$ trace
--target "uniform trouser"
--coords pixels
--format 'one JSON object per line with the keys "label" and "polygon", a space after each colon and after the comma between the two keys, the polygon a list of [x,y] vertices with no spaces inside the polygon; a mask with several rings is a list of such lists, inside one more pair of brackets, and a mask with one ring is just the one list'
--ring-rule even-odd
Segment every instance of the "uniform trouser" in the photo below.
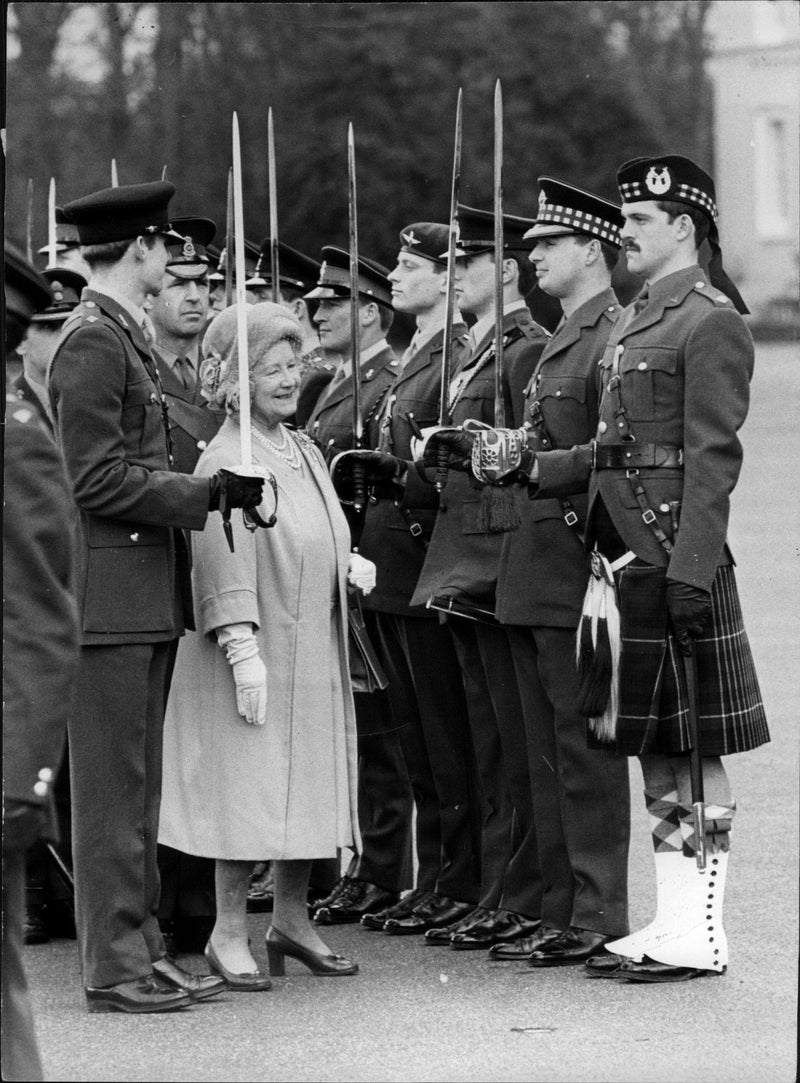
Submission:
{"label": "uniform trouser", "polygon": [[526,729],[514,662],[506,628],[477,624],[478,642],[498,725],[504,772],[514,810],[515,844],[505,872],[499,907],[535,919],[540,917],[543,885],[538,848],[527,747]]}
{"label": "uniform trouser", "polygon": [[487,671],[479,644],[477,623],[465,618],[455,617],[447,621],[461,669],[472,741],[475,754],[480,794],[481,820],[480,869],[481,875],[479,905],[491,910],[498,909],[506,871],[515,847],[514,810],[505,775],[499,728],[489,683],[495,678]]}
{"label": "uniform trouser", "polygon": [[577,678],[574,629],[556,627],[508,628],[521,697],[527,735],[537,842],[544,884],[542,921],[560,930],[572,926],[608,935],[623,935],[627,930],[627,870],[630,818],[627,758],[586,746],[586,719],[576,713]]}
{"label": "uniform trouser", "polygon": [[388,695],[382,692],[354,694],[358,735],[358,805],[362,847],[361,853],[354,856],[347,870],[347,875],[379,886],[389,891],[401,892],[412,885],[412,840],[413,795],[397,732],[394,727]]}
{"label": "uniform trouser", "polygon": [[389,683],[388,694],[416,804],[417,886],[462,901],[477,902],[480,890],[478,857],[479,843],[478,797],[475,792],[474,765],[460,671],[449,631],[436,620],[377,612],[377,626]]}
{"label": "uniform trouser", "polygon": [[68,726],[69,733],[73,823],[73,854],[76,888],[76,917],[83,981],[88,987],[102,987],[136,979],[152,972],[152,962],[165,954],[157,917],[160,888],[156,854],[161,787],[164,692],[169,643],[82,647],[74,704]]}
{"label": "uniform trouser", "polygon": [[[216,914],[215,885],[215,863],[213,859],[186,854],[170,847],[158,845],[157,854],[161,893],[158,915],[161,922],[180,922],[184,919],[213,918]],[[169,642],[167,667],[164,690],[164,704],[165,708],[180,639],[175,639]]]}
{"label": "uniform trouser", "polygon": [[7,1080],[42,1080],[43,1076],[23,962],[23,935],[25,868],[25,852],[21,849],[2,854],[2,1001],[0,1017],[0,1057],[2,1061],[2,1079]]}

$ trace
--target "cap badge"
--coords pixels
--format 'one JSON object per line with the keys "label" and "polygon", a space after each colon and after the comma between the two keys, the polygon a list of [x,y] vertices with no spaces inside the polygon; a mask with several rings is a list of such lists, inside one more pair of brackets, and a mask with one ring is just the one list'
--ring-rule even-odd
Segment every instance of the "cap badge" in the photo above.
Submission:
{"label": "cap badge", "polygon": [[539,194],[538,203],[540,208],[544,208],[547,203],[547,198],[544,190],[541,190]]}
{"label": "cap badge", "polygon": [[184,258],[190,259],[196,256],[196,250],[191,238],[187,237],[184,242],[181,253]]}
{"label": "cap badge", "polygon": [[422,242],[415,237],[413,229],[411,231],[402,234],[402,238],[406,245],[413,246],[418,245]]}
{"label": "cap badge", "polygon": [[645,183],[648,190],[655,195],[662,195],[669,191],[672,181],[669,171],[667,167],[659,167],[653,166],[648,171],[645,178]]}
{"label": "cap badge", "polygon": [[323,261],[320,268],[320,280],[323,278],[327,271],[327,262]]}

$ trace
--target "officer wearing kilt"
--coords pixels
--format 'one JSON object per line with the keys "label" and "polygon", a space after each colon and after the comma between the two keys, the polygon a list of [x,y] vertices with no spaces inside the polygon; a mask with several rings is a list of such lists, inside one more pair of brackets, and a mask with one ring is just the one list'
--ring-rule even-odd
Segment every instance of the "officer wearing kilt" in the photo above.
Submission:
{"label": "officer wearing kilt", "polygon": [[[607,951],[586,963],[588,974],[651,982],[685,980],[726,970],[727,944],[721,921],[734,803],[720,756],[754,748],[770,740],[763,705],[738,600],[732,557],[726,543],[730,495],[741,471],[742,451],[737,434],[747,415],[754,351],[751,337],[739,313],[747,310],[721,266],[713,178],[686,157],[669,155],[631,160],[617,172],[625,220],[622,237],[629,270],[645,277],[643,292],[618,320],[601,361],[602,396],[596,442],[567,451],[538,454],[530,473],[541,497],[568,494],[590,477],[588,539],[597,546],[595,599],[600,597],[611,625],[616,611],[602,585],[614,576],[618,598],[621,648],[617,697],[604,688],[601,656],[609,645],[602,606],[583,624],[581,646],[584,704],[594,742],[640,758],[655,851],[658,905],[654,921],[646,928],[606,945]],[[704,776],[707,862],[702,870],[696,864],[689,757],[692,750],[685,657],[696,655],[699,746]],[[707,274],[699,265],[700,251],[711,256]]]}

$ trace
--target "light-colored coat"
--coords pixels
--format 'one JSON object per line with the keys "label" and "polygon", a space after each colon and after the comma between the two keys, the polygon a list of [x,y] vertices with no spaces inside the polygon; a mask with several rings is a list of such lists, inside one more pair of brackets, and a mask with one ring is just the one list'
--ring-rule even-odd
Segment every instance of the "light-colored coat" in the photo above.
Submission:
{"label": "light-colored coat", "polygon": [[[346,577],[350,545],[348,528],[320,454],[306,438],[297,438],[304,461],[302,475],[258,443],[253,446],[254,460],[275,473],[279,493],[277,526],[250,534],[243,528],[241,512],[232,512],[235,552],[231,555],[218,523],[195,539],[193,581],[198,631],[186,637],[179,650],[165,724],[163,792],[159,841],[184,852],[232,860],[299,859],[334,856],[338,847],[358,845],[355,722],[347,656]],[[267,723],[262,727],[248,724],[237,712],[232,670],[213,632],[217,627],[251,621],[267,671]],[[240,460],[238,423],[229,418],[197,463],[196,473],[207,476]]]}

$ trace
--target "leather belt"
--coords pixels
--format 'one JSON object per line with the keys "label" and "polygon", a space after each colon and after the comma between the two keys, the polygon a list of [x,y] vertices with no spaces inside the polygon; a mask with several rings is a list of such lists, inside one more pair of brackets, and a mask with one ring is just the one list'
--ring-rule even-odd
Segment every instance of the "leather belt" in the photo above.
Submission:
{"label": "leather belt", "polygon": [[652,444],[629,443],[609,445],[603,445],[593,440],[592,445],[592,468],[598,470],[606,469],[653,468],[682,468],[684,464],[684,453],[682,448]]}

